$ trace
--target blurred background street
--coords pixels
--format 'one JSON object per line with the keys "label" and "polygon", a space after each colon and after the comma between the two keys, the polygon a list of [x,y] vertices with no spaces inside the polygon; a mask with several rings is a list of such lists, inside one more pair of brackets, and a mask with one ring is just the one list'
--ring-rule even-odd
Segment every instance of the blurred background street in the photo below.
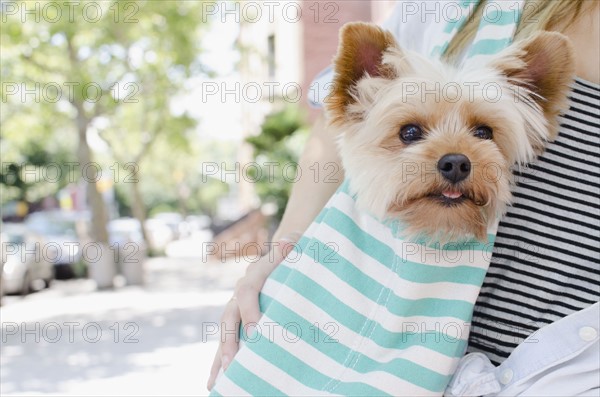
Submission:
{"label": "blurred background street", "polygon": [[65,395],[192,395],[199,396],[207,394],[205,384],[217,344],[217,337],[212,334],[212,324],[217,324],[223,307],[231,295],[234,282],[244,271],[245,264],[239,261],[202,263],[197,259],[159,257],[149,259],[145,264],[147,283],[145,287],[127,286],[108,291],[96,291],[94,283],[89,280],[55,281],[49,289],[25,297],[15,296],[5,297],[1,311],[3,325],[0,392],[3,396],[44,394]]}
{"label": "blurred background street", "polygon": [[204,395],[210,365],[216,349],[217,320],[246,264],[268,251],[268,243],[280,223],[292,186],[300,179],[337,181],[339,168],[316,163],[299,170],[298,161],[319,111],[308,104],[325,96],[327,88],[313,78],[330,64],[337,48],[339,28],[348,21],[385,21],[395,3],[391,0],[171,1],[96,1],[72,2],[0,0],[0,157],[0,318],[1,322],[0,387],[1,395]]}

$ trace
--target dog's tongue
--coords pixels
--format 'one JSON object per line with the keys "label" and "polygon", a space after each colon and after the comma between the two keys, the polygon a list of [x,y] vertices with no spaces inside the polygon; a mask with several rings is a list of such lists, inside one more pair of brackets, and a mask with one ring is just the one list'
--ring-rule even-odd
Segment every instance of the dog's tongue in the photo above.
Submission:
{"label": "dog's tongue", "polygon": [[462,196],[462,193],[456,191],[446,190],[447,191],[443,191],[442,194],[443,196],[452,199],[456,199]]}

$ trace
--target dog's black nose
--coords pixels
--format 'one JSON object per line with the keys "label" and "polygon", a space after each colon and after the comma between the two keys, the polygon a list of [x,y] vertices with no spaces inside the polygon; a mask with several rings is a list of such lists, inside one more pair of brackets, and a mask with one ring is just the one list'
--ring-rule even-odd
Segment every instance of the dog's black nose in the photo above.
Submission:
{"label": "dog's black nose", "polygon": [[440,158],[437,165],[438,169],[444,178],[453,183],[457,183],[465,179],[469,176],[471,168],[470,160],[464,154],[447,154]]}

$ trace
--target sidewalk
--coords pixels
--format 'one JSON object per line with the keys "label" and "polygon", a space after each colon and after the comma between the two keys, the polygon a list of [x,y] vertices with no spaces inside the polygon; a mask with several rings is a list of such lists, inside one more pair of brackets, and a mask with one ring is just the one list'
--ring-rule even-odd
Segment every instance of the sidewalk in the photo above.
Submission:
{"label": "sidewalk", "polygon": [[201,263],[199,259],[151,258],[146,263],[147,287],[126,287],[110,291],[93,291],[93,284],[88,280],[57,282],[49,289],[26,297],[7,297],[0,311],[2,334],[0,366],[0,395],[118,395],[122,396],[137,395],[185,395],[202,396],[207,394],[205,384],[217,345],[217,335],[209,335],[219,320],[222,309],[229,298],[236,281],[245,271],[245,263]]}

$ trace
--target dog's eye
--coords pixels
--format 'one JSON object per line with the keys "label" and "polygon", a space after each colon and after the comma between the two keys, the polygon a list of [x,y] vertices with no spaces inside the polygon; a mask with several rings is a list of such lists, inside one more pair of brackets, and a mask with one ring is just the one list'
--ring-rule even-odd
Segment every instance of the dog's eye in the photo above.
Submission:
{"label": "dog's eye", "polygon": [[403,126],[400,130],[399,136],[401,141],[407,144],[417,141],[423,138],[423,133],[421,127],[413,124]]}
{"label": "dog's eye", "polygon": [[493,129],[487,126],[483,125],[476,127],[476,128],[474,132],[474,136],[481,139],[485,139],[488,140],[493,138]]}

